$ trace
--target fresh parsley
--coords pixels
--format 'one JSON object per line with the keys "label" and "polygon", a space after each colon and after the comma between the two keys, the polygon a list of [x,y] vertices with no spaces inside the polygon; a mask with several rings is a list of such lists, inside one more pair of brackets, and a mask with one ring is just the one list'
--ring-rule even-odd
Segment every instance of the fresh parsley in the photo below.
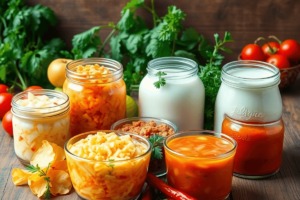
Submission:
{"label": "fresh parsley", "polygon": [[156,73],[155,76],[158,76],[159,80],[153,83],[156,88],[158,89],[163,86],[166,85],[166,82],[164,78],[161,77],[168,74],[165,73],[165,72],[160,71]]}
{"label": "fresh parsley", "polygon": [[164,137],[163,137],[159,135],[152,135],[149,139],[149,140],[152,145],[153,146],[151,155],[151,159],[162,159],[163,155],[162,150]]}
{"label": "fresh parsley", "polygon": [[33,7],[31,7],[24,5],[24,0],[13,0],[9,1],[3,0],[0,4],[0,83],[10,84],[12,89],[16,86],[23,90],[24,90],[31,85],[38,85],[44,88],[53,88],[47,78],[47,69],[51,61],[60,57],[73,57],[70,53],[64,50],[65,48],[65,44],[60,38],[53,38],[48,41],[45,40],[44,36],[47,31],[57,23],[57,19],[53,11],[49,7],[45,7],[39,4]]}
{"label": "fresh parsley", "polygon": [[200,66],[200,72],[197,74],[202,81],[204,85],[205,89],[205,100],[204,123],[204,129],[212,130],[214,126],[214,110],[217,94],[221,85],[221,66],[224,56],[218,53],[219,49],[228,53],[232,53],[232,51],[224,46],[227,42],[233,42],[233,38],[231,37],[230,33],[226,32],[223,40],[220,40],[218,33],[214,35],[216,43],[213,51],[207,51],[207,55],[208,59],[205,66]]}
{"label": "fresh parsley", "polygon": [[[113,163],[109,163],[108,166],[112,168],[113,170],[115,165]],[[110,159],[107,161],[111,162],[115,160],[114,159]]]}
{"label": "fresh parsley", "polygon": [[38,172],[40,177],[44,176],[44,180],[47,182],[46,189],[44,196],[45,199],[49,200],[51,196],[50,187],[51,189],[50,184],[50,177],[47,177],[47,173],[50,167],[50,162],[49,164],[45,171],[41,169],[38,165],[38,164],[35,166],[31,165],[27,166],[26,167],[27,170],[32,173],[36,173]]}

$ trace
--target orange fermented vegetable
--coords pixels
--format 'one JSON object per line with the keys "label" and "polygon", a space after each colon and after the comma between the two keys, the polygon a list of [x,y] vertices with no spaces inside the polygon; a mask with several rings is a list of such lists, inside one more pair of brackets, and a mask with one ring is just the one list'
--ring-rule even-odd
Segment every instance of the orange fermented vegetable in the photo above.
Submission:
{"label": "orange fermented vegetable", "polygon": [[112,124],[117,121],[126,117],[126,88],[125,83],[122,79],[114,80],[114,78],[106,78],[106,75],[110,73],[108,69],[97,65],[78,66],[76,72],[81,75],[81,79],[67,79],[64,84],[63,89],[64,92],[69,95],[71,107],[70,115],[71,121],[70,130],[71,136],[94,130],[109,130]]}

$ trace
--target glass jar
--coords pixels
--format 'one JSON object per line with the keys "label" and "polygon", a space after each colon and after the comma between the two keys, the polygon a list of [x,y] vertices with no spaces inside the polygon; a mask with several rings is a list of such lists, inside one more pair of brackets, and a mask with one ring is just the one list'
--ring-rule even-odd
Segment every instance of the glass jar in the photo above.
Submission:
{"label": "glass jar", "polygon": [[[120,120],[116,122],[112,125],[111,130],[117,130],[121,128],[125,125],[128,124],[132,124],[133,122],[142,121],[148,123],[153,120],[158,127],[161,124],[165,124],[169,127],[176,133],[178,132],[178,130],[177,126],[173,123],[167,120],[155,118],[145,117],[130,117],[132,118],[127,118]],[[161,159],[155,158],[151,158],[148,171],[159,177],[166,175],[166,168],[164,151],[164,147],[161,147],[162,153],[162,157]],[[125,132],[130,132],[135,134],[139,134],[136,132],[127,131]]]}
{"label": "glass jar", "polygon": [[203,199],[218,200],[225,199],[229,196],[232,185],[233,167],[237,144],[232,138],[224,134],[218,133],[211,131],[187,131],[168,136],[164,141],[164,145],[167,170],[167,179],[169,185],[197,199]]}
{"label": "glass jar", "polygon": [[244,122],[251,122],[264,123],[277,121],[281,118],[282,112],[282,101],[278,86],[280,82],[280,73],[278,68],[266,62],[254,61],[234,61],[223,66],[221,78],[222,82],[216,99],[215,110],[215,125],[214,130],[217,132],[221,132],[222,124],[226,114],[227,115],[236,120]]}
{"label": "glass jar", "polygon": [[[145,153],[137,157],[125,160],[99,161],[80,157],[69,151],[71,145],[88,136],[96,134],[98,131],[91,131],[92,132],[83,133],[71,138],[65,145],[66,158],[70,176],[74,188],[76,192],[81,198],[89,200],[114,200],[118,199],[123,200],[135,200],[139,197],[146,179],[151,153],[152,145],[147,139],[139,135],[118,131],[113,131],[119,136],[130,135],[132,139],[140,143],[144,144],[147,149]],[[99,131],[108,133],[112,132],[111,130],[103,131]]]}
{"label": "glass jar", "polygon": [[265,123],[247,123],[238,121],[231,118],[225,115],[225,119],[222,126],[222,132],[227,135],[235,139],[238,145],[234,166],[234,175],[238,176],[238,177],[254,179],[263,178],[274,175],[278,172],[282,162],[282,157],[284,134],[284,125],[281,119],[273,122]]}
{"label": "glass jar", "polygon": [[[67,64],[66,71],[66,80],[63,87],[64,92],[69,95],[71,107],[70,116],[71,120],[70,129],[71,136],[72,136],[89,131],[98,130],[109,130],[112,124],[117,121],[126,117],[126,86],[123,80],[123,68],[121,63],[110,59],[102,58],[89,58],[85,59],[76,60]],[[95,65],[95,63],[108,69],[109,69],[109,73],[100,77],[76,73],[77,67],[88,65]]]}
{"label": "glass jar", "polygon": [[[179,131],[191,129],[203,129],[204,100],[205,96],[205,92],[203,84],[199,77],[197,75],[198,71],[198,67],[197,63],[190,59],[179,57],[165,57],[156,59],[149,62],[147,67],[148,73],[143,79],[140,85],[139,92],[139,117],[154,117],[168,120],[176,124]],[[159,79],[155,74],[160,71],[164,72],[168,75],[161,76],[166,80],[166,85],[160,87],[159,89],[154,86],[154,83]]]}
{"label": "glass jar", "polygon": [[20,161],[24,164],[28,165],[33,155],[42,145],[42,141],[46,140],[50,142],[55,143],[63,148],[65,143],[70,137],[69,130],[70,122],[70,118],[69,114],[70,108],[69,97],[62,92],[57,91],[53,90],[40,89],[38,90],[32,90],[29,92],[35,95],[45,95],[50,98],[59,98],[64,100],[64,103],[58,105],[53,107],[25,107],[18,104],[17,103],[18,100],[27,98],[28,92],[22,92],[15,95],[12,100],[12,108],[11,110],[13,115],[12,122],[13,126],[14,144],[14,149],[17,156]]}

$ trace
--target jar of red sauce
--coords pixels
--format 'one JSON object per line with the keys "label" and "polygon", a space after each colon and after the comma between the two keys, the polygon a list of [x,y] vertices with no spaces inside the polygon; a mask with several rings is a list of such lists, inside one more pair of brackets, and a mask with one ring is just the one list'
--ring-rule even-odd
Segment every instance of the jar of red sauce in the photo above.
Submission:
{"label": "jar of red sauce", "polygon": [[234,139],[224,134],[218,133],[211,131],[188,131],[182,132],[167,137],[164,141],[164,145],[168,184],[173,187],[197,199],[216,200],[226,199],[229,195],[232,185],[234,159],[237,145]]}
{"label": "jar of red sauce", "polygon": [[276,121],[267,123],[247,122],[242,122],[231,118],[226,115],[222,125],[222,132],[227,135],[235,139],[238,145],[234,165],[234,175],[239,177],[252,179],[265,178],[271,176],[275,174],[279,171],[282,161],[282,157],[284,134],[284,125],[282,120],[280,119]]}

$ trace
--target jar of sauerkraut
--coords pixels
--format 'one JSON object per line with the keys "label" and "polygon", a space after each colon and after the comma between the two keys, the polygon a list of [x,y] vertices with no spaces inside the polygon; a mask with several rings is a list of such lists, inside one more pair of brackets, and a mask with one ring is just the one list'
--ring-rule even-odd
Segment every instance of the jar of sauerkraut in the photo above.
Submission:
{"label": "jar of sauerkraut", "polygon": [[121,63],[110,59],[102,58],[90,58],[86,59],[81,59],[68,63],[66,70],[66,80],[63,87],[64,92],[69,95],[71,107],[70,116],[71,121],[70,128],[71,136],[90,131],[99,130],[106,130],[110,129],[111,125],[115,122],[126,117],[126,86],[123,80],[123,68]]}
{"label": "jar of sauerkraut", "polygon": [[64,144],[70,137],[69,131],[70,121],[69,113],[70,109],[69,97],[62,92],[52,90],[40,89],[38,90],[32,90],[29,92],[24,92],[16,94],[12,100],[12,109],[13,119],[12,117],[14,140],[14,146],[15,152],[20,161],[25,164],[28,164],[34,154],[42,145],[42,141],[46,140],[50,142],[55,143],[63,148]]}

